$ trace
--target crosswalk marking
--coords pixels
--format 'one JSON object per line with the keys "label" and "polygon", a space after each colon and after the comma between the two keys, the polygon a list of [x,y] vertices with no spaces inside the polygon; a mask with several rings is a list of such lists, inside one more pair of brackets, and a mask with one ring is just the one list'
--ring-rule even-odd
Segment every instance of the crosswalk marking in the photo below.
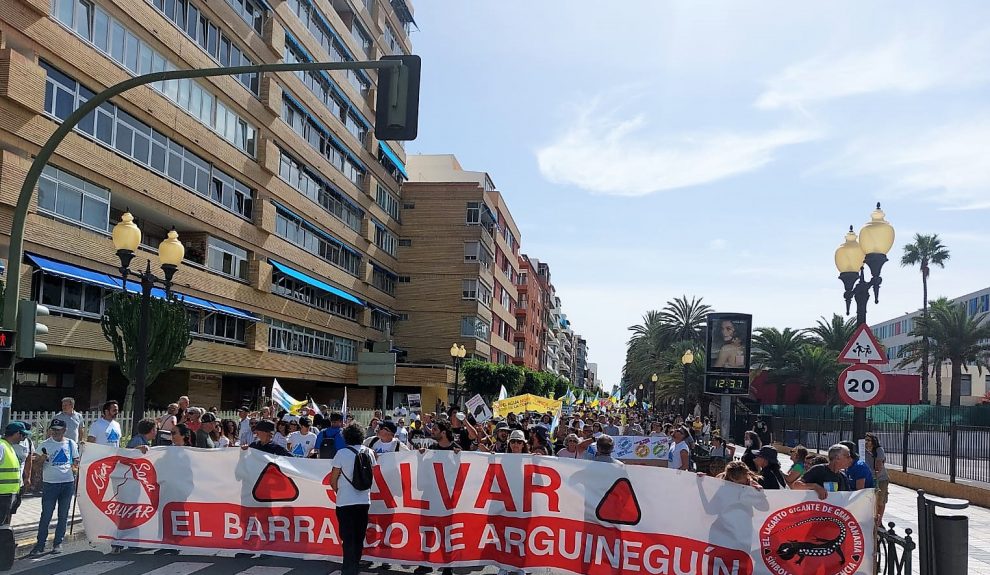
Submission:
{"label": "crosswalk marking", "polygon": [[214,563],[192,562],[175,562],[147,572],[141,575],[188,575],[214,565]]}
{"label": "crosswalk marking", "polygon": [[294,567],[261,566],[253,566],[236,574],[238,575],[284,575],[294,569]]}
{"label": "crosswalk marking", "polygon": [[65,571],[60,572],[53,575],[101,575],[109,571],[132,564],[135,561],[98,561],[84,565]]}

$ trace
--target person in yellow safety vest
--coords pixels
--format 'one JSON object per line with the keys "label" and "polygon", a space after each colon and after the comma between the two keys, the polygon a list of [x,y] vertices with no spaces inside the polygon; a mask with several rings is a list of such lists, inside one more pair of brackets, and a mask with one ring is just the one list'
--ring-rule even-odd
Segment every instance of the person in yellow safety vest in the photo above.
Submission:
{"label": "person in yellow safety vest", "polygon": [[21,480],[21,472],[20,463],[16,455],[14,445],[19,444],[26,436],[27,430],[22,422],[12,422],[5,427],[3,439],[0,439],[0,487],[0,525],[6,525],[10,523],[12,513],[11,509],[15,502],[20,490]]}

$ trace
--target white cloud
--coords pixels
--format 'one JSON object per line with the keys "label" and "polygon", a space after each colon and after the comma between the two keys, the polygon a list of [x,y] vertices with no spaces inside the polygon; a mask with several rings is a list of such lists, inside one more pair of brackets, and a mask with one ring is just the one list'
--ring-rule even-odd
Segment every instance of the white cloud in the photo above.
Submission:
{"label": "white cloud", "polygon": [[724,239],[720,238],[717,238],[710,241],[708,245],[710,250],[717,251],[724,250],[728,246],[728,242]]}
{"label": "white cloud", "polygon": [[880,45],[852,50],[839,54],[821,55],[790,66],[769,81],[767,88],[756,100],[756,107],[763,109],[789,108],[802,110],[809,104],[853,96],[882,92],[915,93],[937,87],[960,87],[977,84],[987,79],[987,67],[990,63],[990,31],[986,31],[964,39],[947,39],[928,33],[902,34]]}
{"label": "white cloud", "polygon": [[990,148],[990,112],[956,123],[948,124],[926,132],[894,133],[867,136],[851,142],[840,157],[828,163],[823,169],[851,175],[871,175],[887,180],[887,193],[893,195],[918,195],[941,204],[943,209],[960,210],[990,209],[990,163],[986,159],[986,150]]}
{"label": "white cloud", "polygon": [[705,184],[758,169],[772,161],[774,152],[782,147],[808,141],[818,136],[809,130],[781,129],[761,133],[737,134],[728,132],[689,134],[670,136],[654,129],[646,129],[645,115],[619,120],[591,105],[590,110],[578,114],[573,124],[553,142],[536,151],[538,164],[544,178],[557,184],[569,184],[597,193],[624,196],[642,196],[656,192]]}

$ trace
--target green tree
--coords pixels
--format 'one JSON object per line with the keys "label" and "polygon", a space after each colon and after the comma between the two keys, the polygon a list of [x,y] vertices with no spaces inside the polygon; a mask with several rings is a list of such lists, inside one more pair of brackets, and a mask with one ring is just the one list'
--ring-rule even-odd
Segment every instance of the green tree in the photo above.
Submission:
{"label": "green tree", "polygon": [[[922,274],[923,296],[922,316],[927,320],[928,316],[928,278],[930,274],[930,266],[935,265],[944,268],[944,264],[950,257],[949,251],[942,243],[937,234],[925,235],[919,233],[915,235],[913,242],[904,246],[901,261],[901,266],[911,266],[918,265]],[[928,338],[923,336],[920,371],[922,379],[922,401],[927,402],[929,385],[928,374],[929,345]]]}
{"label": "green tree", "polygon": [[692,297],[689,302],[686,295],[667,301],[659,316],[670,341],[686,341],[701,346],[705,343],[707,315],[712,312],[712,307],[702,303],[704,298]]}
{"label": "green tree", "polygon": [[770,327],[765,327],[755,330],[751,345],[751,365],[754,370],[767,370],[767,383],[776,386],[777,404],[784,403],[785,383],[797,374],[797,357],[800,350],[808,341],[801,331],[786,327],[783,331]]}
{"label": "green tree", "polygon": [[523,385],[524,376],[523,368],[510,364],[496,364],[479,360],[469,360],[462,363],[461,372],[464,382],[465,393],[462,397],[469,398],[476,394],[480,394],[484,398],[489,401],[496,399],[503,385],[509,396],[518,395]]}
{"label": "green tree", "polygon": [[811,397],[815,391],[819,390],[825,393],[828,403],[832,403],[835,398],[836,384],[843,367],[837,360],[838,352],[815,343],[809,343],[800,347],[794,357],[795,364],[794,369],[801,382],[801,403],[810,403]]}
{"label": "green tree", "polygon": [[[160,374],[178,364],[185,356],[185,351],[192,341],[187,311],[180,301],[152,298],[149,303],[151,320],[149,325],[148,363],[146,377],[146,387],[151,385]],[[140,296],[122,292],[115,292],[106,296],[105,313],[101,319],[101,328],[106,339],[111,343],[118,366],[128,382],[123,409],[128,414],[132,409],[138,354],[137,346],[141,315]]]}
{"label": "green tree", "polygon": [[924,348],[924,341],[928,340],[938,349],[937,356],[950,362],[951,368],[950,393],[950,406],[960,406],[961,392],[962,370],[971,365],[977,368],[979,372],[988,367],[987,361],[990,356],[990,322],[987,321],[988,313],[970,315],[965,304],[955,304],[943,298],[933,302],[928,314],[917,318],[910,334],[921,339],[922,349],[918,350],[916,345],[920,342],[913,342],[906,347],[909,355],[922,354],[920,359],[924,359],[929,355]]}
{"label": "green tree", "polygon": [[838,314],[834,314],[829,321],[824,316],[818,320],[816,326],[804,330],[807,336],[818,345],[839,354],[851,338],[857,327],[854,318],[844,318]]}

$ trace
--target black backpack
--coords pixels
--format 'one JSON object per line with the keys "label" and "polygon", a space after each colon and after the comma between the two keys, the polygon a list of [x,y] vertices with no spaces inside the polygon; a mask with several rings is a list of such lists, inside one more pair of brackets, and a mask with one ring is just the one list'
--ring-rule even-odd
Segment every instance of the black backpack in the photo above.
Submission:
{"label": "black backpack", "polygon": [[364,450],[358,450],[351,446],[346,447],[355,454],[354,464],[351,478],[347,478],[346,474],[342,474],[354,488],[359,491],[364,491],[370,489],[373,483],[373,462],[370,454]]}
{"label": "black backpack", "polygon": [[318,441],[319,459],[333,459],[335,456],[338,450],[336,446],[335,437],[328,436],[327,431],[331,428],[327,428],[318,434]]}

